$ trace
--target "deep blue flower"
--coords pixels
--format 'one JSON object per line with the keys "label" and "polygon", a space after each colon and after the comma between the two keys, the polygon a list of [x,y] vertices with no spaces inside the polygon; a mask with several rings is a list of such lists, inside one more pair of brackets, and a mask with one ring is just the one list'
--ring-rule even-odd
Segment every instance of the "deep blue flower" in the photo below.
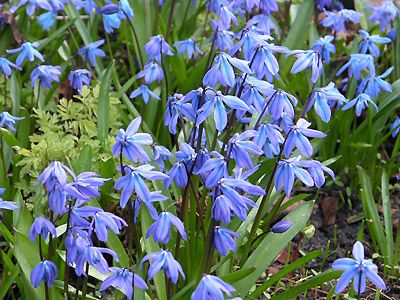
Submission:
{"label": "deep blue flower", "polygon": [[287,114],[289,118],[293,119],[294,115],[294,110],[293,106],[296,106],[298,102],[296,98],[292,95],[282,90],[278,89],[267,100],[269,104],[268,107],[268,111],[271,115],[273,120],[277,120],[281,118],[283,114],[283,113]]}
{"label": "deep blue flower", "polygon": [[270,35],[273,30],[278,37],[280,33],[280,32],[279,28],[275,21],[270,15],[264,14],[258,14],[253,17],[247,22],[247,26],[251,26],[255,25],[258,31],[263,34],[268,35]]}
{"label": "deep blue flower", "polygon": [[255,85],[246,84],[243,90],[242,97],[247,105],[252,109],[254,107],[257,111],[260,115],[261,114],[266,104],[266,100],[262,95]]}
{"label": "deep blue flower", "polygon": [[146,255],[143,259],[140,265],[142,267],[143,263],[147,261],[152,260],[148,272],[148,279],[150,280],[162,269],[165,273],[168,279],[169,277],[173,283],[176,284],[178,280],[179,274],[180,273],[184,280],[185,276],[182,268],[178,261],[174,259],[172,253],[168,250],[160,250],[160,251]]}
{"label": "deep blue flower", "polygon": [[233,47],[234,43],[234,34],[232,31],[224,30],[219,30],[215,32],[215,28],[214,30],[214,34],[216,35],[215,47],[217,50],[224,51],[228,51]]}
{"label": "deep blue flower", "polygon": [[278,46],[265,42],[260,44],[256,51],[257,51],[256,55],[254,56],[254,60],[252,65],[252,69],[255,73],[258,79],[262,79],[262,78],[266,77],[268,81],[272,82],[274,76],[277,76],[279,69],[279,65],[274,53],[284,53],[288,52],[288,48],[282,46]]}
{"label": "deep blue flower", "polygon": [[16,65],[20,66],[23,62],[26,58],[27,59],[31,62],[33,62],[35,58],[35,57],[44,63],[44,59],[41,53],[37,50],[36,49],[39,45],[38,41],[33,43],[28,42],[24,42],[20,47],[12,50],[7,50],[7,53],[19,53],[19,54],[16,61]]}
{"label": "deep blue flower", "polygon": [[235,23],[233,24],[237,25],[237,20],[234,14],[230,11],[228,7],[224,5],[221,5],[219,8],[218,12],[217,10],[218,20],[218,27],[222,29],[222,30],[229,29],[231,23]]}
{"label": "deep blue flower", "polygon": [[144,78],[146,83],[149,84],[156,80],[160,81],[163,80],[164,76],[163,71],[161,67],[157,62],[153,61],[144,66],[144,69],[137,74],[137,79],[145,77]]}
{"label": "deep blue flower", "polygon": [[335,176],[332,170],[324,165],[320,162],[315,160],[311,160],[309,161],[304,161],[302,162],[302,166],[307,168],[307,171],[310,175],[313,180],[316,187],[320,188],[325,182],[325,177],[324,172],[328,173],[335,181]]}
{"label": "deep blue flower", "polygon": [[61,214],[65,213],[67,208],[66,205],[66,201],[70,201],[76,199],[78,203],[83,203],[88,201],[89,197],[80,193],[72,184],[68,184],[62,185],[64,184],[55,183],[52,190],[48,191],[48,195],[49,205],[50,208],[54,213]]}
{"label": "deep blue flower", "polygon": [[161,57],[160,54],[172,56],[173,54],[168,43],[166,42],[164,37],[161,35],[157,35],[151,37],[149,42],[143,47],[145,51],[148,56],[148,61],[155,59],[156,61],[160,61]]}
{"label": "deep blue flower", "polygon": [[[0,210],[5,209],[10,210],[14,210],[18,209],[18,204],[17,206],[16,202],[9,201],[5,201],[0,197]],[[0,196],[1,196],[4,194],[5,190],[5,188],[0,188]]]}
{"label": "deep blue flower", "polygon": [[36,183],[40,182],[45,186],[48,191],[52,190],[56,184],[60,184],[63,185],[67,184],[68,178],[67,173],[71,175],[74,179],[75,178],[75,174],[68,167],[57,161],[54,161],[50,163],[50,164],[39,176]]}
{"label": "deep blue flower", "polygon": [[369,74],[372,76],[376,75],[375,74],[375,70],[374,59],[372,55],[368,54],[351,54],[350,56],[350,60],[344,65],[340,68],[336,75],[339,75],[344,72],[344,70],[348,69],[348,76],[350,77],[354,77],[358,80],[361,76],[361,72],[364,70],[369,70]]}
{"label": "deep blue flower", "polygon": [[311,100],[306,109],[306,113],[314,106],[315,111],[321,118],[325,123],[329,122],[331,115],[331,109],[329,104],[336,101],[340,105],[345,102],[347,102],[346,98],[334,87],[334,83],[330,82],[326,87],[320,88],[314,90],[311,96]]}
{"label": "deep blue flower", "polygon": [[196,115],[192,104],[188,103],[189,98],[184,98],[182,94],[175,93],[172,97],[168,97],[165,114],[164,121],[164,125],[168,127],[170,134],[176,134],[177,130],[177,126],[179,118],[183,121],[182,117],[186,117],[190,121],[195,121]]}
{"label": "deep blue flower", "polygon": [[262,148],[263,152],[268,158],[272,158],[280,153],[280,146],[284,141],[284,137],[282,136],[280,127],[273,124],[263,123],[258,126],[257,131],[257,135],[254,140],[255,143]]}
{"label": "deep blue flower", "polygon": [[352,252],[354,259],[348,258],[343,258],[337,259],[332,265],[332,269],[344,271],[337,283],[335,290],[335,294],[339,294],[347,287],[351,280],[353,280],[353,285],[355,290],[357,294],[365,293],[366,283],[366,279],[370,280],[371,282],[379,288],[385,290],[386,288],[384,281],[381,279],[377,273],[378,267],[369,260],[364,260],[364,245],[358,241],[354,244]]}
{"label": "deep blue flower", "polygon": [[91,72],[85,69],[76,69],[78,70],[71,71],[69,74],[68,78],[70,82],[71,87],[81,92],[83,85],[90,86],[90,84]]}
{"label": "deep blue flower", "polygon": [[41,87],[44,88],[51,88],[52,86],[52,81],[59,82],[59,77],[61,74],[61,67],[57,66],[45,65],[40,65],[32,71],[31,76],[31,84],[33,88],[38,80],[39,82]]}
{"label": "deep blue flower", "polygon": [[105,30],[108,33],[113,33],[114,31],[114,29],[118,29],[120,27],[121,23],[121,21],[118,13],[113,13],[115,14],[103,14],[103,22]]}
{"label": "deep blue flower", "polygon": [[224,195],[219,195],[214,201],[213,203],[211,213],[212,211],[212,217],[214,220],[224,222],[222,223],[226,224],[231,222],[232,210],[233,212],[234,208],[232,205],[230,200]]}
{"label": "deep blue flower", "polygon": [[23,117],[15,117],[10,114],[7,112],[2,112],[0,115],[0,128],[2,128],[6,126],[11,130],[14,131],[16,130],[14,126],[16,124],[16,120],[17,121],[24,119]]}
{"label": "deep blue flower", "polygon": [[143,279],[139,275],[131,273],[127,268],[110,267],[110,271],[113,273],[104,280],[101,285],[99,291],[103,291],[112,286],[122,291],[126,295],[128,299],[132,299],[134,291],[132,287],[133,277],[134,275],[134,286],[147,291],[148,287]]}
{"label": "deep blue flower", "polygon": [[171,213],[169,212],[161,212],[157,220],[150,226],[146,234],[146,238],[149,238],[150,235],[153,235],[153,240],[156,242],[161,242],[167,244],[170,238],[171,230],[171,226],[174,225],[185,241],[187,238],[186,233],[182,221]]}
{"label": "deep blue flower", "polygon": [[93,42],[83,47],[77,51],[77,54],[82,55],[85,61],[90,63],[92,66],[96,66],[96,57],[104,57],[106,53],[102,50],[97,48],[104,44],[104,40],[98,40],[100,41]]}
{"label": "deep blue flower", "polygon": [[361,93],[365,93],[373,97],[378,97],[381,92],[383,91],[387,92],[391,92],[392,88],[391,84],[384,80],[389,74],[393,71],[394,67],[391,67],[382,74],[378,76],[374,75],[376,74],[371,74],[362,80],[358,87],[358,92]]}
{"label": "deep blue flower", "polygon": [[327,16],[321,21],[321,23],[324,27],[328,27],[332,29],[334,31],[338,33],[341,32],[346,32],[346,28],[345,24],[349,22],[351,22],[357,24],[360,22],[360,18],[361,14],[359,12],[352,10],[347,9],[343,9],[337,12],[333,12],[324,10],[324,12]]}
{"label": "deep blue flower", "polygon": [[379,24],[379,29],[381,32],[390,28],[390,24],[395,20],[397,15],[399,15],[399,11],[395,4],[391,1],[384,1],[383,5],[379,6],[367,6],[364,8],[371,10],[372,14],[370,15],[369,20],[372,24],[378,22]]}
{"label": "deep blue flower", "polygon": [[378,35],[371,35],[366,31],[362,30],[358,30],[362,38],[362,40],[359,45],[359,47],[360,53],[365,54],[368,52],[372,55],[376,57],[380,57],[380,51],[377,45],[375,44],[387,44],[391,42],[391,39],[387,37],[382,37]]}
{"label": "deep blue flower", "polygon": [[164,183],[164,187],[166,190],[174,179],[176,184],[179,188],[183,188],[187,185],[188,181],[188,170],[192,168],[192,165],[196,158],[196,154],[193,148],[189,145],[183,142],[179,146],[181,151],[177,151],[175,156],[177,161],[169,171],[167,174],[169,178],[166,179]]}
{"label": "deep blue flower", "polygon": [[378,109],[377,105],[375,103],[368,94],[364,93],[361,93],[354,99],[350,101],[345,105],[343,106],[342,110],[346,110],[350,108],[355,106],[355,110],[356,114],[359,117],[361,115],[362,111],[368,108],[370,104],[375,107],[376,112]]}
{"label": "deep blue flower", "polygon": [[210,189],[217,185],[217,184],[221,178],[229,176],[228,169],[228,165],[225,159],[222,155],[217,152],[212,151],[209,155],[215,157],[208,159],[200,169],[194,174],[201,174],[208,177],[205,182],[207,188]]}
{"label": "deep blue flower", "polygon": [[253,130],[248,130],[240,134],[235,133],[228,143],[228,147],[227,152],[231,154],[239,168],[246,168],[250,169],[254,167],[251,159],[249,153],[260,155],[263,153],[262,149],[253,141],[249,140],[257,135],[257,132]]}
{"label": "deep blue flower", "polygon": [[317,130],[309,129],[307,128],[312,124],[302,118],[300,118],[295,125],[291,126],[286,141],[284,148],[284,155],[288,158],[292,153],[295,146],[299,151],[300,153],[308,157],[312,156],[313,150],[312,145],[306,137],[319,138],[323,138],[327,135]]}
{"label": "deep blue flower", "polygon": [[155,192],[150,192],[150,197],[149,201],[143,201],[137,197],[132,202],[131,204],[134,209],[134,223],[136,223],[136,220],[139,212],[142,206],[141,202],[145,205],[150,215],[153,219],[153,220],[157,220],[158,218],[158,213],[156,209],[153,205],[154,202],[160,202],[164,201],[168,199],[169,198],[161,194],[161,191],[153,191]]}
{"label": "deep blue flower", "polygon": [[107,230],[109,229],[118,235],[119,234],[121,229],[122,229],[122,225],[127,226],[127,224],[124,220],[117,216],[109,212],[99,211],[100,212],[96,212],[93,218],[94,226],[94,230],[97,236],[100,241],[105,242],[108,240],[108,232]]}
{"label": "deep blue flower", "polygon": [[48,31],[54,26],[56,22],[57,14],[52,11],[50,11],[45,13],[44,13],[39,16],[38,16],[37,20],[39,25],[43,28],[44,31]]}
{"label": "deep blue flower", "polygon": [[332,4],[333,0],[319,0],[315,1],[317,2],[317,8],[321,11],[325,8],[330,8]]}
{"label": "deep blue flower", "polygon": [[247,61],[232,57],[225,53],[220,52],[215,58],[213,65],[210,69],[205,75],[203,79],[203,85],[214,86],[218,83],[225,87],[228,86],[232,87],[234,85],[235,77],[234,73],[233,66],[245,73],[251,74],[252,72],[249,66],[249,62]]}
{"label": "deep blue flower", "polygon": [[294,64],[291,70],[291,73],[297,73],[307,68],[312,68],[312,76],[311,80],[314,84],[317,81],[320,75],[323,71],[323,67],[322,60],[318,51],[312,50],[305,50],[307,51],[299,50],[293,50],[288,52],[287,56],[291,55],[295,55],[297,59]]}
{"label": "deep blue flower", "polygon": [[397,117],[393,123],[391,124],[390,129],[390,130],[394,130],[392,134],[392,137],[396,137],[399,134],[400,130],[400,117]]}
{"label": "deep blue flower", "polygon": [[283,233],[290,229],[292,225],[292,222],[289,220],[282,220],[278,222],[271,227],[271,231],[274,233]]}
{"label": "deep blue flower", "polygon": [[160,100],[160,97],[149,89],[149,87],[145,84],[144,84],[140,86],[131,93],[129,97],[131,98],[135,98],[140,95],[142,98],[145,104],[147,104],[150,97],[158,100]]}
{"label": "deep blue flower", "polygon": [[165,168],[165,164],[164,162],[165,160],[169,160],[172,155],[172,153],[165,147],[160,145],[156,145],[153,149],[154,151],[154,155],[153,160],[157,163],[161,170],[162,171],[164,172]]}
{"label": "deep blue flower", "polygon": [[262,44],[266,43],[266,40],[270,40],[273,38],[269,36],[264,36],[260,34],[254,26],[250,26],[244,29],[240,33],[240,39],[234,47],[229,50],[229,55],[233,56],[240,50],[242,50],[244,59],[250,61],[252,58],[256,49],[260,47]]}
{"label": "deep blue flower", "polygon": [[326,36],[319,38],[314,44],[311,48],[313,50],[319,52],[325,64],[328,64],[330,61],[330,55],[336,52],[336,50],[335,46],[331,43],[334,39],[334,36],[330,35],[326,35]]}
{"label": "deep blue flower", "polygon": [[230,250],[235,252],[236,248],[236,244],[234,240],[234,237],[238,238],[239,236],[237,233],[231,230],[224,228],[220,226],[216,226],[214,229],[214,245],[216,249],[222,256],[226,256]]}
{"label": "deep blue flower", "polygon": [[203,300],[208,299],[217,300],[221,300],[225,299],[224,294],[225,294],[229,297],[233,295],[231,293],[235,292],[235,288],[231,285],[225,282],[216,276],[210,275],[203,275],[199,284],[191,296],[190,300]]}
{"label": "deep blue flower", "polygon": [[266,15],[271,15],[273,12],[278,11],[278,5],[276,0],[260,0],[259,7],[262,13]]}
{"label": "deep blue flower", "polygon": [[196,58],[196,53],[202,55],[203,53],[197,45],[196,47],[195,40],[191,39],[187,39],[189,40],[185,40],[179,41],[174,43],[174,47],[177,47],[178,49],[178,54],[182,54],[185,53],[188,59],[191,59],[193,57],[195,60]]}
{"label": "deep blue flower", "polygon": [[120,8],[119,7],[119,6],[113,3],[109,3],[107,4],[101,8],[101,13],[104,15],[112,15],[118,13]]}
{"label": "deep blue flower", "polygon": [[96,213],[102,211],[102,209],[97,207],[87,206],[87,205],[79,207],[79,204],[74,204],[76,205],[72,206],[69,212],[70,214],[70,224],[69,222],[70,227],[72,227],[76,226],[82,229],[88,229],[92,231],[93,229],[93,223],[88,221],[91,217],[92,219]]}
{"label": "deep blue flower", "polygon": [[29,238],[33,241],[35,241],[38,235],[42,235],[43,240],[47,239],[47,238],[50,233],[53,237],[57,237],[57,235],[55,227],[51,222],[44,218],[40,216],[35,219],[35,220],[31,226],[29,233]]}
{"label": "deep blue flower", "polygon": [[58,271],[56,265],[52,262],[48,260],[43,260],[36,266],[33,269],[30,276],[30,280],[32,284],[35,288],[38,287],[41,281],[46,282],[48,287],[51,287],[53,282],[57,277],[58,275]]}
{"label": "deep blue flower", "polygon": [[11,62],[7,59],[4,57],[0,57],[0,71],[5,75],[9,77],[12,75],[12,68],[19,69],[17,70],[22,70],[20,67]]}
{"label": "deep blue flower", "polygon": [[122,148],[122,152],[125,157],[134,162],[140,160],[144,162],[151,161],[146,153],[142,148],[145,145],[151,145],[153,142],[153,140],[149,133],[136,133],[139,129],[141,122],[141,117],[138,117],[131,122],[125,131],[124,129],[120,129],[116,138],[116,143],[113,145],[112,150],[114,157],[119,157]]}

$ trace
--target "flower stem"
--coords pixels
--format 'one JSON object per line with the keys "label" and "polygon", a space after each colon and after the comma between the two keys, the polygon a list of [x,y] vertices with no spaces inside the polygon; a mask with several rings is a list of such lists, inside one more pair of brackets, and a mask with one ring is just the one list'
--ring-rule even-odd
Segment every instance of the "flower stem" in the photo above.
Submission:
{"label": "flower stem", "polygon": [[162,50],[162,42],[161,40],[160,51],[160,60],[162,69],[164,74],[165,86],[165,99],[168,99],[169,91],[168,79],[166,69],[164,62]]}
{"label": "flower stem", "polygon": [[[68,292],[69,274],[69,266],[66,258],[65,260],[64,279],[64,292],[63,290],[64,296],[66,296]],[[68,235],[68,232],[70,228],[70,219],[71,211],[72,201],[70,201],[68,210],[67,221],[66,235]],[[66,247],[65,254],[65,255],[67,259],[67,254],[68,250]]]}
{"label": "flower stem", "polygon": [[176,0],[172,0],[172,3],[169,12],[167,27],[166,39],[168,40],[169,39],[172,27],[172,23],[174,11],[176,4]]}
{"label": "flower stem", "polygon": [[86,267],[85,271],[86,275],[84,278],[84,280],[82,290],[82,294],[81,298],[82,300],[86,300],[87,288],[88,281],[89,275],[89,265],[90,264],[86,263]]}
{"label": "flower stem", "polygon": [[139,58],[140,69],[143,69],[144,63],[140,46],[138,36],[132,22],[124,10],[122,8],[121,12],[122,11],[126,18],[132,30],[133,35],[137,50],[137,54]]}
{"label": "flower stem", "polygon": [[[40,260],[43,261],[44,259],[42,247],[42,237],[43,236],[39,235],[39,250]],[[48,291],[48,286],[45,281],[44,283],[45,293],[45,298],[46,300],[50,300],[49,289]]]}

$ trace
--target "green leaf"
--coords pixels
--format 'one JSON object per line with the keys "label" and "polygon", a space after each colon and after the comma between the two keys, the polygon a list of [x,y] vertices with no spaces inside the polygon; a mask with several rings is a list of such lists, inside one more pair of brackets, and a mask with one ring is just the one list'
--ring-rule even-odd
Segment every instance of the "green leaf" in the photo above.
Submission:
{"label": "green leaf", "polygon": [[246,295],[262,274],[278,255],[306,224],[311,214],[314,201],[310,201],[298,207],[288,214],[285,218],[291,221],[293,225],[289,230],[284,233],[270,233],[265,237],[243,265],[243,269],[246,269],[254,267],[254,272],[234,284],[237,290],[240,295]]}
{"label": "green leaf", "polygon": [[0,292],[0,300],[4,299],[8,292],[11,286],[16,279],[20,272],[18,265],[13,265],[13,264],[9,257],[2,251],[1,250],[2,259],[4,263],[3,268],[3,269],[5,280],[2,282]]}
{"label": "green leaf", "polygon": [[383,170],[381,178],[382,202],[384,218],[385,229],[387,242],[386,254],[388,261],[386,262],[390,265],[394,265],[394,258],[393,253],[394,255],[393,248],[394,250],[393,231],[392,214],[390,198],[389,185],[389,181],[388,176],[386,170]]}
{"label": "green leaf", "polygon": [[74,162],[72,163],[74,167],[74,171],[79,174],[79,173],[92,170],[91,169],[92,161],[92,149],[90,145],[89,144],[85,144],[81,149],[78,159]]}
{"label": "green leaf", "polygon": [[253,272],[256,269],[253,267],[246,269],[241,269],[237,271],[235,271],[224,276],[221,279],[227,282],[232,284],[244,278]]}
{"label": "green leaf", "polygon": [[97,123],[98,121],[98,137],[100,142],[102,146],[105,146],[105,142],[109,132],[109,118],[110,102],[110,98],[109,94],[111,82],[111,74],[113,66],[113,62],[111,62],[104,74],[101,81],[100,89],[99,93]]}
{"label": "green leaf", "polygon": [[21,145],[15,137],[10,131],[5,128],[0,128],[0,133],[3,138],[5,143],[10,147],[12,147],[16,146],[21,147]]}
{"label": "green leaf", "polygon": [[13,74],[10,79],[10,94],[13,106],[12,107],[12,115],[17,116],[19,116],[20,106],[20,101],[21,87],[17,76],[16,74],[18,73],[13,73]]}

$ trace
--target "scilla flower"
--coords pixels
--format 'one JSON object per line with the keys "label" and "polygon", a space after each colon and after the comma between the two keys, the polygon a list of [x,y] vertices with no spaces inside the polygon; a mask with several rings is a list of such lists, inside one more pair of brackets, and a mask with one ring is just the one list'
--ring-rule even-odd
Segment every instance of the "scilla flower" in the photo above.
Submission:
{"label": "scilla flower", "polygon": [[235,290],[233,286],[225,282],[216,276],[210,275],[203,275],[202,279],[196,289],[191,296],[190,300],[200,300],[211,299],[220,300],[225,299],[224,294],[230,297]]}
{"label": "scilla flower", "polygon": [[191,59],[193,57],[195,60],[196,58],[196,52],[202,55],[203,53],[200,49],[200,48],[196,46],[195,42],[193,39],[189,39],[187,40],[179,41],[174,43],[174,47],[177,47],[178,49],[178,54],[182,54],[185,53],[187,57],[187,58]]}
{"label": "scilla flower", "polygon": [[381,92],[383,91],[387,92],[391,92],[392,90],[392,85],[383,79],[390,75],[391,72],[393,71],[394,67],[390,67],[390,68],[383,73],[383,74],[376,76],[375,74],[371,74],[362,80],[358,87],[358,91],[359,93],[363,93],[363,92],[373,97],[378,97]]}
{"label": "scilla flower", "polygon": [[372,261],[364,259],[364,245],[358,241],[354,244],[352,252],[354,259],[348,258],[342,258],[338,259],[332,264],[332,268],[338,270],[344,271],[342,275],[338,281],[335,290],[335,294],[339,294],[347,287],[351,280],[353,280],[353,285],[356,292],[358,294],[365,292],[366,284],[366,279],[370,280],[371,282],[379,288],[385,290],[386,288],[384,281],[381,279],[377,273],[378,268]]}
{"label": "scilla flower", "polygon": [[77,53],[78,54],[82,55],[84,59],[86,62],[90,62],[91,65],[94,66],[96,65],[96,57],[104,57],[106,53],[102,50],[97,48],[104,44],[104,40],[100,40],[98,41],[94,42],[87,45],[78,50]]}
{"label": "scilla flower", "polygon": [[330,62],[330,55],[336,52],[336,49],[332,42],[334,40],[334,36],[330,35],[326,35],[326,36],[319,38],[311,48],[315,51],[318,51],[320,54],[326,65]]}
{"label": "scilla flower", "polygon": [[164,37],[161,35],[156,35],[158,36],[153,36],[151,37],[149,42],[143,47],[145,51],[148,56],[148,61],[154,59],[158,61],[160,61],[161,56],[159,55],[167,55],[172,56],[173,54],[168,43],[166,42]]}
{"label": "scilla flower", "polygon": [[56,266],[53,262],[46,260],[44,260],[41,262],[35,267],[33,269],[30,276],[30,280],[32,284],[35,288],[38,287],[41,281],[47,283],[48,287],[51,287],[53,282],[57,277],[58,275],[58,271]]}
{"label": "scilla flower", "polygon": [[364,8],[371,10],[372,14],[370,15],[369,20],[372,24],[378,22],[379,24],[379,29],[381,32],[390,28],[390,23],[394,21],[395,20],[397,15],[399,15],[399,11],[395,4],[391,1],[390,0],[388,1],[384,1],[383,5],[381,6],[367,6]]}
{"label": "scilla flower", "polygon": [[399,134],[400,130],[400,117],[397,117],[395,121],[391,124],[390,129],[390,130],[394,130],[392,134],[392,137],[395,137]]}
{"label": "scilla flower", "polygon": [[42,235],[42,238],[45,239],[48,237],[49,233],[54,237],[58,236],[57,235],[56,230],[54,226],[51,222],[44,218],[40,216],[38,217],[37,217],[33,223],[29,232],[29,238],[33,241],[35,241],[38,235]]}
{"label": "scilla flower", "polygon": [[37,50],[36,49],[39,45],[38,41],[33,43],[28,42],[24,42],[20,47],[12,50],[7,50],[7,53],[19,53],[19,54],[17,58],[16,63],[19,67],[22,64],[25,59],[27,59],[31,62],[33,62],[35,57],[44,63],[44,59],[41,53]]}
{"label": "scilla flower", "polygon": [[349,77],[355,77],[356,79],[360,79],[362,70],[368,70],[371,76],[375,74],[375,70],[374,59],[372,55],[368,54],[351,54],[350,56],[350,60],[344,65],[339,70],[336,75],[341,75],[344,71],[344,70],[348,69],[348,73]]}
{"label": "scilla flower", "polygon": [[31,76],[31,83],[32,87],[35,86],[36,82],[39,81],[41,87],[46,88],[51,88],[52,86],[52,81],[59,82],[59,77],[61,73],[61,67],[57,66],[45,65],[41,65],[32,71]]}
{"label": "scilla flower", "polygon": [[289,52],[286,56],[295,55],[297,59],[294,64],[291,70],[291,73],[297,73],[307,68],[312,68],[312,76],[311,80],[314,84],[317,81],[320,75],[323,71],[323,67],[322,60],[318,51],[310,50],[302,51],[304,50],[294,50]]}
{"label": "scilla flower", "polygon": [[17,121],[24,119],[23,117],[15,117],[10,114],[7,112],[2,112],[0,115],[0,128],[7,126],[11,131],[15,131],[16,130],[14,126],[16,124],[16,120]]}
{"label": "scilla flower", "polygon": [[214,245],[217,250],[222,256],[226,256],[230,250],[235,252],[236,248],[236,244],[234,240],[234,237],[238,238],[239,236],[237,233],[231,230],[224,228],[220,226],[216,226],[214,229]]}
{"label": "scilla flower", "polygon": [[121,229],[122,229],[122,225],[127,226],[127,223],[122,219],[109,212],[99,211],[100,212],[96,212],[93,218],[95,232],[99,240],[105,242],[108,240],[108,229],[109,229],[118,235],[119,234]]}
{"label": "scilla flower", "polygon": [[349,22],[358,23],[360,22],[360,18],[361,14],[353,10],[345,9],[343,9],[337,12],[333,12],[324,10],[324,11],[327,16],[323,19],[321,23],[324,27],[328,27],[335,31],[336,32],[346,32],[346,29],[345,24]]}
{"label": "scilla flower", "polygon": [[144,84],[142,85],[131,93],[129,97],[131,98],[135,98],[139,96],[139,94],[142,98],[145,104],[147,104],[149,100],[149,98],[154,98],[152,99],[160,100],[160,98],[158,95],[151,91],[147,85]]}
{"label": "scilla flower", "polygon": [[12,75],[12,68],[19,69],[17,70],[22,70],[20,67],[11,62],[7,59],[4,57],[0,57],[0,71],[5,75],[9,77]]}
{"label": "scilla flower", "polygon": [[378,107],[368,94],[364,93],[360,94],[354,99],[350,101],[345,105],[343,106],[342,110],[346,110],[350,108],[355,106],[355,110],[356,114],[359,117],[361,115],[362,111],[368,108],[370,103],[373,106],[377,112],[378,108]]}
{"label": "scilla flower", "polygon": [[144,66],[144,69],[138,73],[136,78],[138,79],[144,77],[146,83],[149,84],[156,80],[159,82],[164,79],[164,74],[162,68],[157,62],[153,61]]}
{"label": "scilla flower", "polygon": [[90,71],[89,71],[85,69],[76,69],[78,70],[71,71],[68,78],[70,82],[71,87],[81,92],[83,85],[89,86],[90,84],[90,79],[92,75],[91,75]]}
{"label": "scilla flower", "polygon": [[[15,210],[18,208],[18,204],[17,206],[16,202],[8,201],[4,201],[1,197],[0,199],[0,210],[4,209],[11,210]],[[5,190],[5,188],[0,188],[0,196],[2,196],[4,194]]]}
{"label": "scilla flower", "polygon": [[39,25],[41,26],[44,31],[48,31],[54,26],[56,22],[57,14],[52,11],[50,11],[45,13],[44,13],[39,16],[38,16],[37,20]]}
{"label": "scilla flower", "polygon": [[160,251],[146,255],[143,259],[140,265],[142,267],[143,263],[147,261],[152,260],[148,272],[148,279],[151,280],[161,269],[165,272],[167,277],[170,278],[173,283],[176,284],[180,273],[184,280],[185,276],[182,268],[178,261],[174,259],[171,252],[168,250],[160,250]]}
{"label": "scilla flower", "polygon": [[146,238],[153,234],[153,240],[156,242],[162,242],[165,244],[167,244],[170,238],[171,230],[171,226],[174,225],[185,241],[187,238],[186,233],[182,221],[171,213],[167,212],[161,212],[157,220],[150,226],[146,234]]}
{"label": "scilla flower", "polygon": [[382,37],[378,35],[371,35],[366,31],[362,30],[358,30],[362,38],[362,40],[359,45],[359,47],[360,53],[364,54],[368,52],[372,55],[376,57],[380,57],[380,51],[377,45],[375,44],[387,44],[391,42],[391,39],[386,37]]}
{"label": "scilla flower", "polygon": [[290,229],[292,225],[292,222],[289,220],[282,220],[278,222],[271,227],[271,231],[274,233],[283,233]]}

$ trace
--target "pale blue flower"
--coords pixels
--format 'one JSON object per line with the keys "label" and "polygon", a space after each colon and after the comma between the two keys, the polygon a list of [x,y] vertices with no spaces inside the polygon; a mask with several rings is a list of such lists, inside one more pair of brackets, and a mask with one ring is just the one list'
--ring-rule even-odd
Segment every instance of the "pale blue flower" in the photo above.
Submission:
{"label": "pale blue flower", "polygon": [[350,77],[354,77],[358,80],[361,76],[361,72],[364,70],[368,70],[370,75],[373,76],[375,75],[375,70],[374,59],[372,55],[368,54],[351,54],[348,62],[340,68],[336,75],[341,75],[344,71],[344,70],[348,69],[348,76]]}
{"label": "pale blue flower", "polygon": [[104,44],[104,40],[98,40],[100,41],[93,42],[83,47],[77,51],[77,55],[78,54],[83,56],[85,61],[90,63],[92,66],[96,66],[96,57],[104,57],[106,53],[102,50],[97,47],[99,47]]}
{"label": "pale blue flower", "polygon": [[360,53],[365,54],[368,52],[372,55],[376,57],[380,57],[380,51],[376,44],[387,44],[391,42],[391,39],[387,37],[382,37],[378,35],[371,35],[366,31],[362,30],[358,30],[362,38],[362,40],[359,45],[359,47]]}
{"label": "pale blue flower", "polygon": [[172,255],[171,251],[167,250],[160,250],[160,251],[146,255],[140,263],[140,267],[147,261],[151,260],[150,266],[148,272],[148,280],[152,280],[157,273],[162,269],[165,273],[168,279],[169,277],[173,283],[176,284],[178,280],[179,274],[181,274],[182,278],[185,279],[185,276],[182,268],[178,261],[174,259],[173,255]]}
{"label": "pale blue flower", "polygon": [[137,79],[145,77],[144,78],[146,83],[149,84],[156,80],[159,82],[164,79],[164,74],[162,68],[157,62],[153,61],[144,66],[144,69],[137,74]]}
{"label": "pale blue flower", "polygon": [[147,104],[149,99],[149,98],[153,98],[157,100],[160,100],[160,98],[158,95],[151,91],[147,85],[144,84],[142,85],[131,93],[129,97],[131,98],[135,98],[140,95],[142,98],[145,104]]}
{"label": "pale blue flower", "polygon": [[362,111],[368,108],[370,103],[373,106],[377,112],[378,108],[378,107],[368,94],[364,93],[361,93],[354,99],[348,102],[347,104],[343,106],[342,110],[346,110],[350,108],[355,106],[355,110],[356,114],[359,117],[361,115]]}
{"label": "pale blue flower", "polygon": [[7,53],[18,53],[19,51],[19,54],[16,61],[16,65],[20,66],[23,62],[26,58],[27,59],[31,62],[33,62],[35,58],[35,57],[42,62],[44,62],[44,59],[41,53],[37,50],[35,49],[39,47],[39,43],[37,42],[32,43],[28,42],[24,42],[20,47],[12,50],[7,50]]}
{"label": "pale blue flower", "polygon": [[351,22],[357,24],[360,22],[360,18],[361,14],[358,12],[353,10],[347,9],[343,9],[337,12],[333,12],[324,10],[324,12],[327,16],[321,21],[321,23],[324,27],[328,27],[338,33],[342,32],[346,32],[346,23]]}
{"label": "pale blue flower", "polygon": [[23,117],[17,117],[13,116],[7,112],[2,112],[0,115],[0,128],[2,128],[6,126],[12,131],[14,131],[16,130],[14,126],[15,126],[17,120],[18,121],[24,119]]}
{"label": "pale blue flower", "polygon": [[225,299],[224,294],[230,297],[235,290],[233,286],[225,282],[216,276],[210,275],[203,275],[199,284],[191,296],[190,300],[221,300]]}
{"label": "pale blue flower", "polygon": [[369,20],[372,24],[378,22],[379,24],[379,29],[381,32],[389,29],[390,27],[391,22],[395,20],[397,15],[399,15],[399,10],[394,3],[390,0],[386,1],[384,1],[384,3],[380,6],[367,6],[364,8],[371,10],[372,14],[370,15]]}
{"label": "pale blue flower", "polygon": [[191,59],[193,57],[195,60],[196,58],[196,53],[202,55],[203,53],[200,49],[195,43],[195,40],[191,39],[187,39],[189,40],[185,40],[179,41],[174,43],[174,47],[177,47],[178,49],[178,54],[182,54],[185,53],[188,59]]}
{"label": "pale blue flower", "polygon": [[286,56],[295,55],[297,59],[294,64],[291,70],[291,73],[295,74],[307,68],[311,68],[312,72],[312,76],[311,81],[315,84],[323,70],[323,66],[319,51],[311,50],[293,50],[288,52]]}
{"label": "pale blue flower", "polygon": [[4,57],[0,57],[0,71],[5,75],[9,77],[12,75],[12,68],[14,68],[18,70],[22,70],[23,69],[13,63],[9,61],[9,60]]}
{"label": "pale blue flower", "polygon": [[330,55],[336,52],[336,50],[335,46],[331,43],[334,39],[334,36],[330,35],[326,35],[326,36],[319,38],[314,44],[311,48],[312,50],[317,51],[319,52],[326,65],[330,62]]}
{"label": "pale blue flower", "polygon": [[146,234],[146,238],[149,238],[150,235],[152,235],[155,242],[161,242],[167,244],[170,239],[171,230],[172,224],[176,228],[182,237],[185,241],[187,238],[183,223],[180,219],[169,212],[161,212],[157,220],[150,226]]}

